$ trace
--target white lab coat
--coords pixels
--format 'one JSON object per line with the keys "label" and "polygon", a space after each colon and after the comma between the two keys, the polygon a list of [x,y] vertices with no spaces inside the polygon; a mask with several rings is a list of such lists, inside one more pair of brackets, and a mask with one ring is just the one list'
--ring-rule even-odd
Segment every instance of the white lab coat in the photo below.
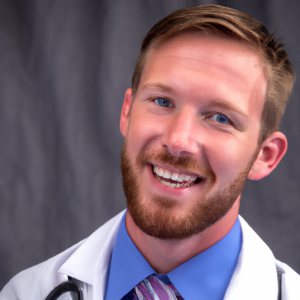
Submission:
{"label": "white lab coat", "polygon": [[[79,284],[83,289],[83,296],[84,300],[103,300],[105,295],[112,251],[120,223],[124,212],[123,211],[101,227],[85,240],[81,242],[52,258],[38,265],[24,271],[15,276],[4,288],[0,294],[0,300],[44,300],[49,293],[58,285],[63,282],[68,280],[66,276],[70,276],[79,280]],[[267,246],[241,217],[240,218],[243,238],[243,242],[237,265],[225,295],[225,300],[277,300],[278,285],[277,276],[277,269],[282,273],[282,300],[300,300],[300,276],[285,264],[280,262],[275,259],[271,251]]]}

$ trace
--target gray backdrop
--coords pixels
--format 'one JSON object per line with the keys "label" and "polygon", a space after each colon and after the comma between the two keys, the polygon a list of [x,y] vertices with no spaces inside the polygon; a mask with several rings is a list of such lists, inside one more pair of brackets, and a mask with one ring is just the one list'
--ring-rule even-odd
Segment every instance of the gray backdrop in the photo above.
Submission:
{"label": "gray backdrop", "polygon": [[[142,38],[154,23],[175,9],[194,5],[214,3],[232,7],[248,13],[264,23],[271,32],[279,27],[275,37],[282,37],[298,73],[299,69],[300,40],[299,35],[300,22],[299,13],[300,3],[296,0],[252,0],[246,1],[236,0],[204,1],[142,0],[0,0],[0,213],[0,288],[15,274],[56,254],[84,238],[106,221],[126,206],[121,186],[120,160],[119,156],[123,141],[119,128],[119,117],[125,89],[130,86],[132,74]],[[289,141],[288,153],[279,166],[269,177],[258,182],[248,182],[243,195],[241,213],[272,249],[277,258],[284,261],[300,273],[300,205],[299,192],[300,166],[299,81],[295,88],[281,127]]]}

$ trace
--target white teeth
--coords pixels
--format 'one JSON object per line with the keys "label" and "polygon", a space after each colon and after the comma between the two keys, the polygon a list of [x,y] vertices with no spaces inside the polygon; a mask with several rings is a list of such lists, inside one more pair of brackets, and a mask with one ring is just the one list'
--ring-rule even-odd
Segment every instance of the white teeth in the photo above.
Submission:
{"label": "white teeth", "polygon": [[189,175],[185,175],[184,180],[185,181],[189,181],[191,178],[191,176]]}
{"label": "white teeth", "polygon": [[185,185],[179,183],[175,184],[175,183],[166,182],[165,180],[161,180],[160,183],[165,186],[172,188],[179,188],[183,186]]}
{"label": "white teeth", "polygon": [[157,167],[157,171],[156,174],[160,176],[163,176],[164,171],[162,170],[164,169],[160,168],[158,169]]}
{"label": "white teeth", "polygon": [[163,180],[161,180],[160,183],[165,186],[170,187],[170,183]]}
{"label": "white teeth", "polygon": [[189,186],[192,182],[196,180],[197,178],[196,176],[192,176],[178,173],[174,172],[172,173],[168,170],[154,166],[153,167],[153,172],[159,176],[168,179],[172,179],[173,181],[177,181],[177,183],[170,183],[164,180],[160,181],[163,185],[173,188],[178,188],[184,186]]}
{"label": "white teeth", "polygon": [[173,173],[171,177],[172,180],[177,181],[177,180],[179,176],[179,174],[177,173]]}
{"label": "white teeth", "polygon": [[170,179],[171,177],[171,173],[167,170],[165,170],[163,174],[163,178]]}
{"label": "white teeth", "polygon": [[185,175],[184,174],[180,174],[177,180],[179,182],[183,182],[185,177]]}
{"label": "white teeth", "polygon": [[191,183],[186,182],[184,183],[176,183],[178,184],[168,182],[164,180],[159,180],[159,182],[163,185],[167,187],[174,188],[188,187],[191,186]]}

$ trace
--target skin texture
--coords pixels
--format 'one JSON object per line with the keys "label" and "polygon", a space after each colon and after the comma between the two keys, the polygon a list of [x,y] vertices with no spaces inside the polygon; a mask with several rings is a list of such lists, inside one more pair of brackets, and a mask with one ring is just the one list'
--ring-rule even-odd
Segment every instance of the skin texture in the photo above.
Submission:
{"label": "skin texture", "polygon": [[[243,42],[226,38],[209,36],[196,32],[184,32],[157,45],[149,51],[134,102],[131,89],[126,90],[121,116],[120,127],[125,139],[123,155],[133,171],[138,190],[133,202],[138,202],[145,212],[141,219],[144,224],[158,222],[165,215],[161,226],[165,225],[164,231],[172,224],[180,224],[177,229],[165,236],[145,230],[134,211],[130,215],[131,203],[127,198],[129,211],[126,216],[126,227],[131,239],[152,267],[159,273],[166,273],[215,244],[227,234],[237,219],[241,194],[246,178],[257,180],[267,176],[277,165],[287,149],[287,140],[281,132],[275,132],[260,145],[257,144],[259,133],[261,116],[267,89],[267,81],[262,60],[258,51]],[[176,189],[164,186],[155,179],[152,170],[152,165],[202,178],[201,182],[191,187]],[[210,222],[190,235],[174,235],[182,226],[184,220],[189,220],[192,212],[205,205],[212,212],[217,204],[225,208],[221,211],[215,208],[217,218],[208,218]],[[175,160],[162,160],[160,153],[169,153]],[[221,124],[217,118],[220,114],[231,120]],[[167,107],[159,106],[158,98],[167,99]],[[233,183],[237,183],[235,190],[227,191]],[[124,185],[126,197],[126,185],[130,190],[130,180]],[[180,164],[175,162],[183,160],[190,162]],[[157,214],[164,209],[163,214]],[[156,215],[160,216],[155,220]]]}

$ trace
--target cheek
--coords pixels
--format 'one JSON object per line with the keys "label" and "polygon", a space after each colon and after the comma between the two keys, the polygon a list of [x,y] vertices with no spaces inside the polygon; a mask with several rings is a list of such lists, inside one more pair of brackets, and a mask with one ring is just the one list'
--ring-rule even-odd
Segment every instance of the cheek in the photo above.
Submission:
{"label": "cheek", "polygon": [[141,113],[134,113],[130,121],[129,128],[127,136],[128,149],[134,153],[139,152],[151,144],[153,140],[157,139],[157,138],[161,133],[163,126],[154,121],[146,115]]}
{"label": "cheek", "polygon": [[211,143],[207,144],[206,151],[206,155],[209,162],[219,181],[227,181],[236,177],[238,173],[239,173],[247,168],[257,148],[257,140],[250,141],[250,137],[245,139],[239,140],[235,138],[227,138],[226,141],[221,139],[213,139]]}

